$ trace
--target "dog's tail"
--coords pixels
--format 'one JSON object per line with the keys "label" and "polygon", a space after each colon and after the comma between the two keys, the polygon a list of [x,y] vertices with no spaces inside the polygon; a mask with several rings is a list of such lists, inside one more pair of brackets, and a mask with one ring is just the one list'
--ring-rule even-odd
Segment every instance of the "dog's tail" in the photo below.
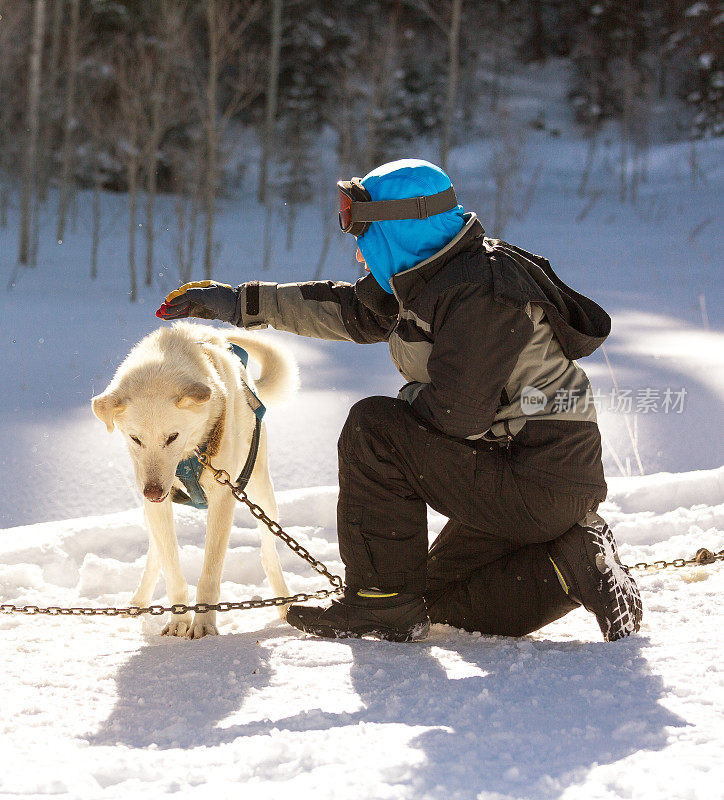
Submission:
{"label": "dog's tail", "polygon": [[247,350],[252,358],[261,365],[261,373],[259,379],[255,381],[255,386],[260,398],[265,405],[274,405],[287,399],[299,388],[299,373],[297,364],[295,359],[287,349],[267,338],[262,338],[252,334],[222,331],[228,341],[238,345]]}

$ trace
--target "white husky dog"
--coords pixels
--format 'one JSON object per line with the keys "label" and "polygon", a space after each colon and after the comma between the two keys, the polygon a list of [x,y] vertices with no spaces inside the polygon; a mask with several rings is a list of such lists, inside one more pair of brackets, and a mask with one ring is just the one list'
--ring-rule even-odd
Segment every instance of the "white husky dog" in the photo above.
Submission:
{"label": "white husky dog", "polygon": [[[133,464],[137,484],[144,497],[145,516],[149,534],[149,549],[145,570],[130,604],[148,606],[162,568],[170,604],[188,604],[188,587],[181,570],[172,512],[172,491],[182,486],[175,476],[178,464],[204,446],[216,469],[224,469],[235,481],[247,461],[256,421],[249,389],[267,405],[286,397],[298,387],[298,371],[292,356],[278,345],[252,336],[185,322],[157,330],[136,345],[118,369],[106,391],[92,399],[93,411],[112,433],[115,424],[124,435]],[[235,501],[228,487],[218,484],[209,470],[202,471],[199,481],[208,501],[207,530],[203,565],[195,602],[215,604],[219,601],[221,575],[233,520]],[[257,459],[246,490],[251,500],[261,506],[272,519],[277,518],[277,506],[268,467],[266,430],[262,425]],[[168,635],[195,638],[217,633],[215,610],[203,613],[174,615],[162,631]],[[275,596],[289,596],[272,533],[259,521],[263,567]],[[255,384],[229,343],[241,346],[261,365],[261,377]],[[280,617],[285,617],[286,607],[279,606]]]}

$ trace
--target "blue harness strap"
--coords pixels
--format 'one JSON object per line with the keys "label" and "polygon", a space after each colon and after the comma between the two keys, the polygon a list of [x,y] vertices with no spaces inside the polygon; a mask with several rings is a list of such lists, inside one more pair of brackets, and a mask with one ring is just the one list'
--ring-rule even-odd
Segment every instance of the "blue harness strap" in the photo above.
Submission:
{"label": "blue harness strap", "polygon": [[[265,413],[266,409],[260,400],[251,390],[248,385],[244,381],[244,386],[248,404],[256,416],[258,421],[261,421]],[[239,359],[245,368],[247,368],[249,356],[246,350],[235,344],[229,343],[230,348]]]}
{"label": "blue harness strap", "polygon": [[229,347],[232,351],[240,360],[245,369],[248,367],[248,363],[249,357],[248,352],[238,345],[230,342]]}
{"label": "blue harness strap", "polygon": [[[195,454],[179,463],[176,470],[176,476],[184,486],[186,494],[176,487],[172,487],[171,496],[172,502],[191,506],[198,509],[208,509],[207,499],[204,491],[200,484],[200,477],[203,467]],[[198,447],[199,453],[205,452],[206,446]]]}
{"label": "blue harness strap", "polygon": [[[184,486],[186,493],[174,487],[171,493],[171,498],[173,502],[194,507],[198,509],[208,509],[208,501],[204,491],[200,484],[200,477],[203,471],[203,467],[196,454],[178,463],[176,471],[176,476]],[[247,401],[255,416],[255,426],[248,456],[236,483],[239,488],[244,489],[249,481],[257,458],[261,431],[261,424],[266,408],[260,400],[252,391],[246,382],[242,380]],[[249,356],[246,350],[230,342],[229,347],[239,359],[244,367],[247,368]],[[197,448],[199,454],[205,453],[208,445],[208,441]]]}

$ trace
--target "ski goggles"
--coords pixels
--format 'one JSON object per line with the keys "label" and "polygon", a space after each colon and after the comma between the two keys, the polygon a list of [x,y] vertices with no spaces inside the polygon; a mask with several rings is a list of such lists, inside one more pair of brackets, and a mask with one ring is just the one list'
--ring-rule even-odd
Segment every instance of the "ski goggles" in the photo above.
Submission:
{"label": "ski goggles", "polygon": [[339,212],[339,222],[341,230],[356,237],[362,236],[368,229],[372,222],[379,221],[413,219],[423,219],[454,209],[458,204],[453,186],[436,194],[395,200],[373,201],[369,193],[358,177],[347,181],[338,181],[340,205]]}

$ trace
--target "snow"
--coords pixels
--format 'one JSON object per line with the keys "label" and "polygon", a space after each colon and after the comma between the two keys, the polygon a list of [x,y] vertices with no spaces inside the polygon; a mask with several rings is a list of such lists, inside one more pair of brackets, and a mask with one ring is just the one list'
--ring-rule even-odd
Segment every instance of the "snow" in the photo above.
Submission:
{"label": "snow", "polygon": [[[159,636],[164,618],[58,618],[0,615],[3,649],[0,689],[0,797],[156,798],[175,793],[191,798],[363,797],[378,800],[524,800],[705,799],[724,797],[724,660],[722,656],[724,569],[720,565],[639,573],[645,620],[639,635],[605,645],[593,617],[581,610],[523,639],[482,636],[435,624],[427,641],[409,645],[369,641],[320,641],[302,636],[267,610],[219,614],[220,636],[189,642]],[[603,192],[582,220],[575,222],[590,200],[575,193],[587,152],[561,112],[564,84],[544,69],[517,101],[519,113],[544,111],[563,134],[527,133],[522,184],[544,163],[528,214],[511,219],[504,238],[548,256],[563,278],[610,309],[615,327],[606,345],[613,376],[601,352],[582,362],[604,399],[600,415],[610,492],[600,511],[613,528],[625,563],[692,556],[699,547],[724,550],[723,367],[721,263],[716,230],[721,228],[721,142],[699,142],[693,176],[691,144],[654,145],[636,206],[617,199],[615,129],[603,134],[588,192]],[[129,347],[159,323],[152,314],[161,296],[176,286],[172,230],[159,237],[159,271],[134,307],[126,301],[125,237],[119,197],[106,196],[103,209],[110,229],[102,244],[99,280],[86,279],[90,235],[81,223],[60,245],[42,240],[38,268],[19,272],[14,290],[0,294],[0,345],[3,381],[0,406],[0,599],[17,605],[126,605],[141,573],[147,545],[137,489],[119,435],[110,436],[90,412],[90,397],[104,388]],[[286,341],[301,362],[302,390],[293,403],[268,412],[271,458],[283,525],[334,572],[342,572],[335,531],[336,439],[350,405],[365,395],[395,393],[400,383],[384,347],[318,342],[269,332]],[[260,267],[262,212],[246,195],[222,200],[218,224],[219,280],[301,280],[309,277],[321,245],[320,208],[301,209],[293,250],[277,241],[272,271]],[[240,507],[236,513],[221,593],[225,601],[267,595],[253,518]],[[453,150],[450,169],[460,198],[487,223],[494,198],[486,173],[491,144],[473,139]],[[204,515],[192,509],[176,508],[183,571],[195,587],[203,558]],[[607,406],[615,378],[620,391],[659,390],[657,411],[622,414]],[[291,591],[312,591],[325,585],[294,553],[279,547]],[[334,239],[323,277],[355,279],[350,243],[342,235]],[[16,217],[0,234],[0,267],[5,284],[15,270]],[[662,410],[665,389],[687,389],[682,411]],[[158,207],[172,228],[172,202],[162,197]],[[446,520],[430,510],[431,540]],[[79,196],[79,222],[86,218],[89,197]],[[161,582],[154,602],[167,600]]]}
{"label": "snow", "polygon": [[[369,641],[320,641],[302,637],[267,611],[220,614],[220,637],[188,642],[160,637],[161,619],[0,617],[5,654],[0,723],[4,766],[0,779],[0,796],[52,794],[71,797],[155,797],[178,790],[190,797],[228,796],[242,788],[255,798],[290,796],[332,798],[340,795],[392,798],[715,797],[721,796],[723,669],[721,658],[721,568],[699,567],[639,576],[647,612],[641,634],[610,646],[602,642],[594,619],[581,610],[522,640],[478,636],[436,624],[426,642],[405,646]],[[23,603],[123,604],[140,573],[145,542],[139,511],[133,511],[6,529],[2,538],[0,582],[4,598]],[[689,474],[617,479],[602,512],[619,533],[624,562],[693,553],[699,546],[724,549],[723,469]],[[341,569],[334,533],[335,487],[279,493],[281,513],[290,533],[337,571]],[[265,593],[251,516],[238,511],[221,595],[232,600]],[[188,509],[178,520],[184,570],[194,583],[202,562],[203,515]],[[324,585],[287,550],[281,554],[292,592]],[[655,497],[657,511],[635,511],[637,498]],[[436,533],[444,520],[433,513],[430,528]]]}
{"label": "snow", "polygon": [[[646,573],[639,577],[647,609],[642,633],[611,646],[602,643],[594,618],[581,610],[522,640],[478,636],[436,624],[426,642],[405,646],[369,641],[320,641],[300,636],[268,611],[220,614],[220,637],[188,642],[160,637],[161,619],[0,617],[5,653],[0,722],[3,757],[0,796],[52,794],[71,797],[155,797],[178,790],[190,797],[228,796],[242,788],[255,798],[290,796],[330,798],[343,795],[389,798],[516,798],[719,797],[721,789],[724,668],[720,659],[722,568],[690,567],[671,573]],[[138,509],[125,512],[5,529],[1,542],[0,586],[4,597],[19,603],[124,604],[141,572],[145,538]],[[700,546],[724,549],[723,469],[693,473],[616,479],[602,511],[619,535],[624,562],[693,553]],[[334,532],[335,487],[279,492],[280,512],[292,535],[337,571],[341,570]],[[229,600],[265,593],[252,517],[238,510],[221,595]],[[184,570],[194,584],[202,562],[203,514],[187,509],[180,514],[178,530]],[[305,564],[285,550],[281,556],[293,592],[323,585]],[[437,533],[444,519],[431,513],[431,530]]]}

